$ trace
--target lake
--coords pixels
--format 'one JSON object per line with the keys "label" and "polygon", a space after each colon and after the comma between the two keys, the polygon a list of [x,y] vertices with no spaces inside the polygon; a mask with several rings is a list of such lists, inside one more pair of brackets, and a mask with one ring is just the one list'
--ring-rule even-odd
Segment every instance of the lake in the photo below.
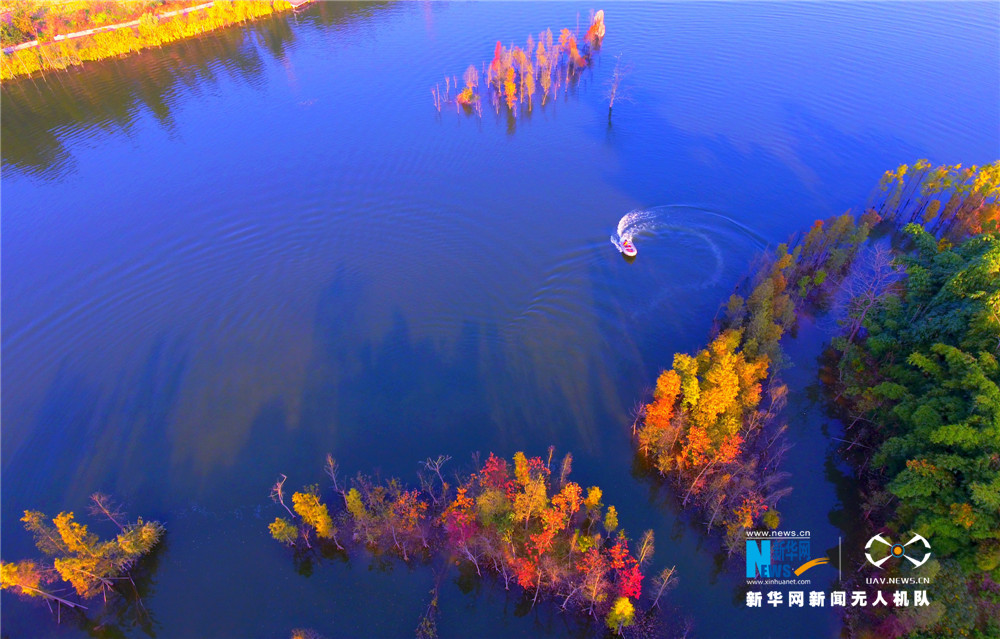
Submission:
{"label": "lake", "polygon": [[[862,206],[883,172],[905,162],[984,164],[1000,158],[1000,4],[992,3],[681,3],[671,4],[325,3],[123,58],[6,84],[2,89],[2,555],[8,561],[37,555],[18,519],[25,509],[85,511],[86,497],[97,489],[123,498],[131,515],[162,520],[169,530],[143,584],[150,621],[136,625],[133,611],[106,619],[98,636],[287,637],[294,627],[310,627],[329,637],[412,637],[433,585],[434,569],[358,555],[298,565],[265,529],[280,512],[267,495],[278,473],[287,473],[290,487],[323,482],[323,456],[331,451],[349,476],[361,471],[415,481],[420,459],[447,453],[454,471],[471,467],[471,453],[574,453],[574,479],[600,487],[633,537],[652,527],[658,541],[652,569],[676,565],[680,580],[665,614],[670,629],[689,623],[694,637],[837,637],[840,619],[828,609],[766,611],[745,608],[742,559],[727,560],[697,517],[679,511],[674,495],[634,462],[630,413],[674,354],[703,346],[716,312],[759,252],[820,218]],[[601,53],[575,85],[515,120],[487,106],[481,118],[432,105],[431,87],[491,58],[495,41],[518,44],[546,29],[574,28],[605,8],[607,33]],[[849,490],[827,435],[841,427],[824,412],[815,387],[816,358],[832,327],[808,321],[787,347],[794,365],[783,374],[793,393],[785,415],[795,447],[786,462],[794,492],[780,504],[784,527],[812,531],[814,549],[832,548],[850,527]],[[548,604],[530,608],[494,580],[476,581],[452,567],[441,587],[440,637],[588,636],[590,627]],[[3,592],[3,636],[84,637],[86,630]],[[636,237],[639,257],[627,263],[608,240],[622,216],[634,209],[654,210],[661,223]],[[610,122],[604,94],[618,53],[629,71]],[[836,571],[816,568],[815,584],[829,591]]]}

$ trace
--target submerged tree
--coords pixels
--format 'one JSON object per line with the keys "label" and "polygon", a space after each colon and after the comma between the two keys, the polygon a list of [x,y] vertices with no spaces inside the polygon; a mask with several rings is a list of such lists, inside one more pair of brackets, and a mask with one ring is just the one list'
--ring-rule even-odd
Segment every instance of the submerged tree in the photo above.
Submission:
{"label": "submerged tree", "polygon": [[40,551],[51,558],[51,563],[41,563],[31,560],[14,563],[3,562],[1,587],[23,596],[41,598],[57,607],[55,612],[60,613],[62,606],[78,609],[87,609],[81,603],[56,594],[59,590],[49,587],[60,582],[68,583],[80,599],[85,600],[101,595],[106,603],[109,596],[119,592],[121,581],[130,582],[134,594],[139,595],[131,572],[137,562],[157,545],[165,530],[160,522],[138,520],[130,523],[108,497],[96,492],[91,498],[93,510],[102,514],[120,530],[113,539],[102,540],[84,524],[77,522],[73,512],[63,512],[50,520],[40,511],[26,511],[21,520],[27,530],[34,535],[36,545]]}
{"label": "submerged tree", "polygon": [[[541,89],[543,105],[558,92],[559,85],[574,82],[581,71],[590,65],[591,58],[598,49],[605,33],[603,10],[593,14],[583,45],[577,42],[577,37],[568,29],[562,29],[558,41],[554,43],[552,30],[539,33],[537,45],[530,34],[524,48],[514,45],[507,47],[500,41],[496,42],[492,60],[483,67],[482,78],[475,65],[470,65],[463,76],[465,86],[460,92],[455,81],[455,104],[481,115],[481,102],[485,99],[492,103],[498,115],[504,105],[511,120],[525,110],[530,111],[534,106],[535,94]],[[443,95],[438,84],[431,90],[435,108],[440,112],[443,104],[450,101],[450,81],[447,77]]]}
{"label": "submerged tree", "polygon": [[605,35],[606,29],[604,22],[604,10],[599,10],[591,15],[591,22],[585,35],[585,40],[589,45],[595,49],[599,48]]}
{"label": "submerged tree", "polygon": [[469,107],[473,106],[479,100],[479,96],[475,93],[478,87],[479,79],[478,71],[474,65],[469,65],[463,76],[465,86],[456,98],[459,104]]}
{"label": "submerged tree", "polygon": [[288,519],[278,517],[268,527],[271,535],[275,540],[293,547],[300,538],[307,548],[312,548],[311,536],[315,535],[318,540],[332,541],[338,548],[342,548],[337,538],[337,530],[327,506],[320,500],[318,485],[308,486],[301,491],[293,493],[292,499],[294,512],[284,504],[282,488],[286,477],[283,474],[272,490],[272,499],[284,507],[294,519],[298,518],[300,522],[298,526]]}
{"label": "submerged tree", "polygon": [[610,123],[613,108],[616,101],[631,101],[622,84],[625,77],[630,71],[629,66],[623,66],[621,60],[622,54],[620,53],[615,59],[615,66],[612,73],[612,76],[608,83],[608,89],[606,93],[609,107],[608,116]]}

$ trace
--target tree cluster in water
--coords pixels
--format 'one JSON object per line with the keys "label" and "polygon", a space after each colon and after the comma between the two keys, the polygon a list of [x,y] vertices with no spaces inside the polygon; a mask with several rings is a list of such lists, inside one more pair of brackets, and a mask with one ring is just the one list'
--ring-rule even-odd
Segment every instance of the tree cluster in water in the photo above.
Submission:
{"label": "tree cluster in water", "polygon": [[[457,78],[446,77],[442,95],[440,83],[431,89],[435,107],[440,111],[444,103],[451,101],[471,112],[481,113],[483,100],[489,101],[498,114],[503,105],[514,118],[523,109],[531,110],[538,93],[542,105],[557,95],[561,85],[567,86],[579,72],[590,64],[591,56],[598,51],[605,34],[604,11],[600,10],[591,15],[591,21],[581,43],[578,34],[562,28],[557,41],[550,29],[538,34],[537,45],[532,36],[528,36],[525,48],[514,45],[508,48],[497,41],[492,61],[479,69],[471,64],[463,74],[463,87],[460,91]],[[457,93],[452,99],[452,89]]]}
{"label": "tree cluster in water", "polygon": [[652,401],[642,409],[635,434],[639,450],[662,476],[672,477],[684,492],[683,505],[696,504],[704,511],[706,528],[723,527],[730,553],[742,550],[745,530],[762,527],[775,529],[781,521],[775,505],[790,490],[781,484],[786,475],[779,471],[780,460],[788,447],[783,438],[786,426],[775,423],[787,398],[787,388],[776,375],[785,362],[779,340],[795,325],[796,313],[842,276],[878,217],[868,213],[858,225],[849,213],[824,221],[817,221],[809,232],[791,247],[783,243],[767,254],[753,276],[745,280],[729,300],[709,346],[694,355],[675,353],[671,367],[658,377]]}
{"label": "tree cluster in water", "polygon": [[[484,571],[500,576],[506,590],[515,584],[531,595],[532,605],[543,595],[557,600],[562,609],[576,609],[603,621],[611,629],[619,633],[638,621],[637,609],[644,577],[642,568],[653,555],[653,532],[648,530],[633,548],[620,527],[616,507],[603,505],[601,488],[593,486],[585,489],[568,478],[573,458],[568,453],[555,473],[552,469],[552,447],[547,460],[517,452],[510,463],[491,454],[475,472],[455,477],[455,485],[450,484],[440,470],[448,457],[425,461],[419,489],[411,489],[395,479],[380,482],[359,474],[349,485],[340,479],[336,462],[328,456],[326,468],[338,503],[331,508],[323,500],[316,485],[291,494],[292,507],[287,506],[283,478],[273,487],[272,496],[290,515],[276,518],[268,527],[274,539],[308,553],[326,543],[340,550],[361,546],[375,553],[396,555],[406,561],[441,554],[468,564],[480,577]],[[664,570],[654,582],[654,607],[671,582],[673,569]],[[433,626],[433,620],[425,619],[422,626]]]}
{"label": "tree cluster in water", "polygon": [[[788,491],[780,467],[786,427],[778,419],[788,393],[777,374],[786,362],[779,341],[794,327],[798,313],[831,299],[842,329],[831,343],[833,358],[823,381],[847,419],[848,455],[861,477],[862,514],[869,530],[899,539],[916,532],[932,540],[934,553],[921,576],[934,578],[936,600],[926,607],[845,609],[848,632],[856,636],[1000,636],[1000,274],[1000,161],[983,167],[939,166],[923,161],[885,173],[871,207],[858,220],[849,213],[815,223],[803,237],[770,251],[730,298],[706,348],[693,355],[675,353],[671,367],[659,376],[652,401],[641,410],[634,434],[640,452],[662,476],[676,480],[686,505],[697,504],[708,529],[721,525],[731,552],[742,548],[745,530],[778,527],[777,503]],[[633,547],[620,528],[616,508],[602,504],[602,490],[570,482],[571,455],[553,472],[551,447],[547,460],[516,453],[511,463],[492,455],[474,471],[448,482],[442,472],[447,456],[425,461],[419,489],[360,475],[345,484],[331,456],[326,465],[337,503],[331,509],[317,485],[293,493],[286,504],[283,475],[271,495],[289,514],[269,524],[271,536],[301,553],[361,547],[406,561],[444,556],[524,589],[534,603],[542,595],[594,617],[619,634],[649,619],[638,612],[645,566],[653,553],[653,533],[648,530]],[[139,600],[132,569],[161,539],[164,528],[157,522],[129,522],[105,496],[96,494],[91,509],[120,529],[116,537],[103,542],[69,512],[49,520],[42,512],[26,511],[22,520],[50,561],[28,560],[0,565],[3,589],[62,608],[86,609],[81,600],[110,595],[129,582]],[[512,108],[533,94],[516,71],[486,77],[513,78],[513,86],[496,89]],[[654,608],[672,581],[673,568],[662,570],[650,590]],[[417,635],[435,636],[436,591]],[[881,221],[894,245],[868,238]],[[857,576],[847,576],[846,585],[862,588]],[[78,600],[57,588],[66,582]],[[507,51],[515,68],[521,58]],[[905,223],[901,236],[890,232]]]}
{"label": "tree cluster in water", "polygon": [[[44,561],[27,560],[0,563],[0,586],[26,598],[43,599],[60,618],[63,606],[79,611],[88,609],[80,601],[102,596],[106,603],[109,596],[119,592],[127,582],[132,588],[123,595],[134,596],[140,610],[139,593],[132,572],[137,562],[152,551],[164,534],[164,527],[158,521],[130,521],[106,495],[96,493],[91,498],[91,513],[103,518],[118,528],[118,534],[112,539],[102,540],[85,525],[75,520],[74,512],[62,512],[50,521],[46,515],[37,511],[26,511],[21,520],[34,537],[37,548],[49,558]],[[68,584],[78,599],[71,599],[61,584]]]}

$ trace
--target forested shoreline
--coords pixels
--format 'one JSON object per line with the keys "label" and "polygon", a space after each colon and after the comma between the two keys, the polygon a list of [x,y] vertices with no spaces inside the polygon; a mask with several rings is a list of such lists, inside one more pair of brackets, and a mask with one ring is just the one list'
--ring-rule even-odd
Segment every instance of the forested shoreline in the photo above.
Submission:
{"label": "forested shoreline", "polygon": [[824,382],[831,402],[843,417],[850,440],[843,452],[857,471],[864,523],[871,534],[884,533],[896,540],[919,534],[931,541],[934,555],[924,572],[935,580],[937,598],[927,609],[893,609],[848,616],[848,626],[860,636],[871,632],[880,637],[997,636],[1000,632],[1000,312],[1000,161],[984,167],[937,166],[923,160],[885,174],[872,204],[898,232],[888,253],[875,253],[853,279],[843,332],[832,340]]}
{"label": "forested shoreline", "polygon": [[[4,51],[0,59],[0,79],[6,80],[52,70],[61,70],[88,62],[120,56],[262,17],[293,6],[286,0],[243,0],[236,2],[178,2],[148,1],[132,3],[97,2],[74,2],[55,4],[28,1],[12,3],[1,25]],[[94,34],[71,39],[61,39],[68,33],[95,29]],[[37,46],[15,50],[15,46],[32,39],[38,42]]]}
{"label": "forested shoreline", "polygon": [[[671,368],[659,375],[653,397],[638,416],[634,440],[639,451],[676,489],[682,505],[696,508],[708,530],[721,525],[729,553],[740,552],[745,530],[775,528],[781,523],[776,503],[792,489],[779,467],[788,427],[779,420],[787,391],[778,376],[785,360],[779,340],[794,327],[798,313],[821,308],[832,313],[841,328],[829,344],[829,364],[821,380],[832,406],[843,416],[850,439],[841,450],[857,474],[866,530],[898,538],[915,532],[933,540],[936,557],[926,571],[942,584],[938,602],[919,612],[910,608],[854,611],[845,618],[852,636],[996,636],[1000,612],[1000,351],[1000,161],[983,167],[937,166],[923,160],[886,172],[863,215],[818,220],[804,237],[767,253],[753,273],[730,298],[712,331],[712,343],[695,355],[676,353]],[[856,575],[846,583],[863,587]]]}

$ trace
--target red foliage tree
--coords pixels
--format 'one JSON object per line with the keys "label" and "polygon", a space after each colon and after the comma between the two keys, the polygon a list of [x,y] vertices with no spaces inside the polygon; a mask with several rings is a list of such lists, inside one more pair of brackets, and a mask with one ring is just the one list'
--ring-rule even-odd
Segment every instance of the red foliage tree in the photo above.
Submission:
{"label": "red foliage tree", "polygon": [[491,69],[494,74],[498,72],[500,64],[500,60],[503,48],[501,42],[497,41],[495,48],[493,60],[491,62]]}
{"label": "red foliage tree", "polygon": [[738,433],[724,439],[717,453],[717,459],[719,464],[725,464],[730,463],[736,460],[740,453],[743,440]]}
{"label": "red foliage tree", "polygon": [[632,598],[638,598],[641,594],[641,583],[643,576],[639,569],[637,560],[630,554],[627,542],[623,538],[619,538],[614,545],[609,548],[607,552],[611,560],[610,564],[616,575],[616,580],[619,590],[620,596]]}
{"label": "red foliage tree", "polygon": [[442,516],[449,539],[458,544],[464,544],[475,534],[477,527],[474,509],[474,501],[466,495],[467,487],[460,487],[454,500],[444,512]]}
{"label": "red foliage tree", "polygon": [[511,479],[508,465],[505,459],[496,457],[492,452],[480,472],[480,484],[484,487],[503,491],[506,495],[508,499],[512,499],[516,490],[515,482]]}
{"label": "red foliage tree", "polygon": [[514,570],[516,580],[519,585],[524,588],[530,588],[535,587],[536,583],[538,568],[534,562],[525,557],[516,557],[511,559],[511,564]]}

